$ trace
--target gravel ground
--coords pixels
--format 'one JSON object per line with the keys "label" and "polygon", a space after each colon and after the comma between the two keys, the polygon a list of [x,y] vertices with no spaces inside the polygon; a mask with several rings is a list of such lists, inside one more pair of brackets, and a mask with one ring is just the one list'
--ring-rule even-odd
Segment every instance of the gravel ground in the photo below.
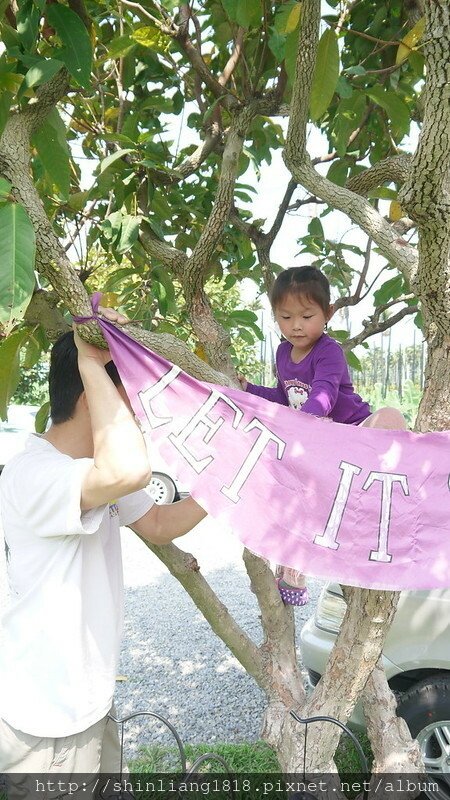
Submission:
{"label": "gravel ground", "polygon": [[[118,715],[123,716],[141,710],[154,711],[169,719],[185,743],[250,740],[258,739],[265,698],[257,685],[214,633],[182,587],[170,574],[164,566],[132,532],[125,529],[123,533],[124,568],[126,592],[125,607],[125,628],[119,676],[116,686],[116,704]],[[221,524],[207,519],[180,541],[180,546],[195,555],[207,580],[243,630],[258,644],[262,638],[257,602],[249,587],[249,581],[241,558],[242,548],[237,539]],[[170,742],[170,736],[161,725],[148,719],[129,721],[126,726],[126,756],[134,756],[141,745]],[[313,610],[322,585],[319,580],[309,579],[310,602],[306,608],[297,608],[295,612],[298,632]]]}

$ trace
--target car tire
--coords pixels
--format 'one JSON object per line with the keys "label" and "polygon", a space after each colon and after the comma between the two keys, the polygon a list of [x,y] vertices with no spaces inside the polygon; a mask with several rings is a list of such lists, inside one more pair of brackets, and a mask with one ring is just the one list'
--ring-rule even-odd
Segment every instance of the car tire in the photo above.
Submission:
{"label": "car tire", "polygon": [[157,504],[170,504],[179,499],[179,496],[176,485],[171,477],[164,473],[153,472],[149,486],[150,492],[152,496]]}
{"label": "car tire", "polygon": [[431,676],[417,683],[400,697],[396,713],[405,720],[413,737],[417,739],[420,746],[426,771],[433,783],[439,786],[439,792],[432,790],[432,783],[424,795],[433,800],[450,800],[450,674]]}

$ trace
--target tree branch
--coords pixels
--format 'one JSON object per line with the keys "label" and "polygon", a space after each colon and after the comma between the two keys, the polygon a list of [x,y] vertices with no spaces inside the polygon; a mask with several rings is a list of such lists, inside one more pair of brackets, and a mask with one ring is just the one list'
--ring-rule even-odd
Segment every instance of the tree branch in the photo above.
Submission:
{"label": "tree branch", "polygon": [[273,688],[269,700],[280,700],[287,706],[297,705],[304,699],[305,694],[301,672],[298,666],[295,644],[295,620],[292,607],[286,607],[282,601],[275,582],[273,573],[267,562],[244,548],[243,558],[245,566],[251,582],[251,587],[257,599],[261,613],[261,621],[266,639],[260,650],[266,654],[266,668],[272,673],[274,680],[269,682]]}
{"label": "tree branch", "polygon": [[418,262],[416,248],[400,237],[394,227],[387,222],[377,210],[369,203],[356,194],[343,187],[337,186],[327,179],[318,174],[310,164],[306,162],[298,168],[293,168],[293,176],[309,191],[330,205],[346,214],[375,241],[384,257],[403,274],[408,281],[412,282],[417,271]]}
{"label": "tree branch", "polygon": [[387,158],[375,164],[369,168],[349,179],[347,183],[347,188],[359,195],[367,196],[372,189],[381,186],[385,183],[392,182],[403,184],[407,179],[411,168],[412,160],[412,156],[408,154],[402,154]]}
{"label": "tree branch", "polygon": [[[371,768],[372,778],[372,788],[377,792],[375,786],[379,786],[379,775],[385,773],[402,773],[407,775],[424,777],[424,769],[421,757],[420,747],[416,739],[412,740],[406,722],[396,714],[396,700],[388,684],[381,659],[378,660],[362,694],[362,704],[368,732],[374,756],[374,763]],[[415,796],[411,793],[410,800]]]}
{"label": "tree branch", "polygon": [[182,271],[187,261],[187,257],[185,253],[157,238],[148,224],[144,221],[140,229],[139,240],[147,253],[152,257],[157,259],[172,270],[175,274],[179,275]]}
{"label": "tree branch", "polygon": [[142,539],[149,548],[167,567],[173,576],[181,583],[216,635],[220,637],[245,669],[256,681],[264,691],[267,687],[267,681],[262,657],[259,649],[235,621],[225,606],[219,599],[201,573],[200,568],[194,556],[181,550],[173,544],[157,546]]}
{"label": "tree branch", "polygon": [[450,60],[450,9],[447,0],[436,0],[425,4],[426,16],[426,30],[423,49],[426,61],[426,84],[424,118],[417,149],[413,157],[409,175],[399,194],[399,201],[410,217],[417,223],[419,231],[419,266],[416,279],[410,284],[421,300],[426,332],[437,331],[450,342],[450,299],[448,266],[450,253],[450,227],[448,223],[450,211],[450,86],[448,72]]}
{"label": "tree branch", "polygon": [[[348,139],[346,147],[348,149],[363,129],[373,110],[375,104],[369,104],[364,113],[361,121],[357,128],[351,133]],[[311,163],[314,165],[321,163],[327,163],[334,160],[339,157],[338,151],[334,151],[324,156],[314,158]]]}
{"label": "tree branch", "polygon": [[215,78],[208,68],[199,50],[195,47],[187,33],[187,29],[180,26],[175,32],[171,34],[183,51],[194,69],[216,98],[222,98],[224,106],[229,110],[240,107],[240,100]]}
{"label": "tree branch", "polygon": [[352,296],[340,298],[337,299],[334,304],[334,312],[344,307],[353,306],[359,303],[361,299],[361,295],[364,287],[370,263],[372,240],[369,236],[366,245],[363,268],[361,272],[355,292]]}
{"label": "tree branch", "polygon": [[276,216],[271,228],[267,234],[263,234],[266,244],[270,249],[280,230],[289,206],[290,201],[297,186],[296,180],[291,179],[288,184],[282,201],[280,205]]}
{"label": "tree branch", "polygon": [[346,340],[342,345],[344,351],[348,351],[360,344],[368,338],[376,334],[387,330],[395,325],[406,316],[418,313],[420,307],[416,305],[414,306],[406,306],[396,314],[383,321],[379,321],[379,317],[383,310],[383,306],[379,309],[367,320],[363,320],[363,330],[358,334]]}
{"label": "tree branch", "polygon": [[245,30],[241,27],[239,27],[237,32],[236,39],[233,51],[223,71],[218,80],[221,86],[225,86],[233,73],[237,65],[242,53],[242,47],[244,39]]}
{"label": "tree branch", "polygon": [[66,320],[58,309],[59,297],[54,293],[41,289],[35,291],[25,313],[24,320],[28,323],[34,325],[42,325],[50,342],[56,341],[62,334],[70,330],[70,325]]}
{"label": "tree branch", "polygon": [[220,176],[213,207],[210,215],[196,245],[186,264],[190,286],[189,294],[193,295],[203,286],[205,275],[217,244],[222,234],[233,204],[235,182],[239,166],[239,160],[248,128],[257,111],[256,103],[253,103],[237,115],[230,127],[225,145]]}
{"label": "tree branch", "polygon": [[309,99],[316,58],[320,18],[320,0],[305,0],[299,42],[296,66],[296,74],[292,95],[291,112],[284,155],[287,166],[295,180],[316,196],[345,213],[357,224],[377,243],[383,255],[409,279],[414,275],[417,268],[417,255],[415,249],[408,245],[371,205],[349,190],[334,184],[315,170],[306,151],[306,130],[308,119]]}
{"label": "tree branch", "polygon": [[63,67],[51,80],[44,84],[36,90],[36,100],[30,101],[23,111],[8,120],[20,120],[20,124],[26,127],[30,136],[41,126],[47,116],[57,103],[60,100],[66,95],[69,88],[70,78],[67,68]]}

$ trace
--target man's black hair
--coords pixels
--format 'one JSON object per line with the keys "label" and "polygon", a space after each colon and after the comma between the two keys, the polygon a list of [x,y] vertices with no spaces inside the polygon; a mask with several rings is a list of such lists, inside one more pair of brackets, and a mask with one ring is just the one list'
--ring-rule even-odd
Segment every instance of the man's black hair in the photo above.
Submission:
{"label": "man's black hair", "polygon": [[[58,424],[66,421],[73,417],[76,404],[84,389],[78,366],[78,351],[74,339],[74,331],[69,331],[61,336],[55,343],[51,351],[49,379],[50,413],[53,424]],[[121,384],[121,379],[114,363],[110,360],[105,366],[106,371],[116,387]]]}

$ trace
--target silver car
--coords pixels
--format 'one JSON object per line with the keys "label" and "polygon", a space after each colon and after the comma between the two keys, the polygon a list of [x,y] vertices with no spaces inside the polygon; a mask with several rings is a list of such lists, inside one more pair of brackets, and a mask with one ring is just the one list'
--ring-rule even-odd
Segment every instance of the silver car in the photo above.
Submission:
{"label": "silver car", "polygon": [[[383,652],[384,667],[390,687],[398,696],[398,714],[406,720],[412,735],[418,739],[427,772],[440,783],[440,798],[450,798],[450,589],[441,589],[428,592],[402,592],[394,619],[386,640]],[[322,591],[315,612],[303,627],[300,637],[300,645],[304,664],[308,672],[310,685],[316,685],[324,671],[327,660],[342,622],[346,606],[339,585],[329,582]],[[350,723],[357,728],[364,729],[364,719],[361,706],[357,705]]]}

